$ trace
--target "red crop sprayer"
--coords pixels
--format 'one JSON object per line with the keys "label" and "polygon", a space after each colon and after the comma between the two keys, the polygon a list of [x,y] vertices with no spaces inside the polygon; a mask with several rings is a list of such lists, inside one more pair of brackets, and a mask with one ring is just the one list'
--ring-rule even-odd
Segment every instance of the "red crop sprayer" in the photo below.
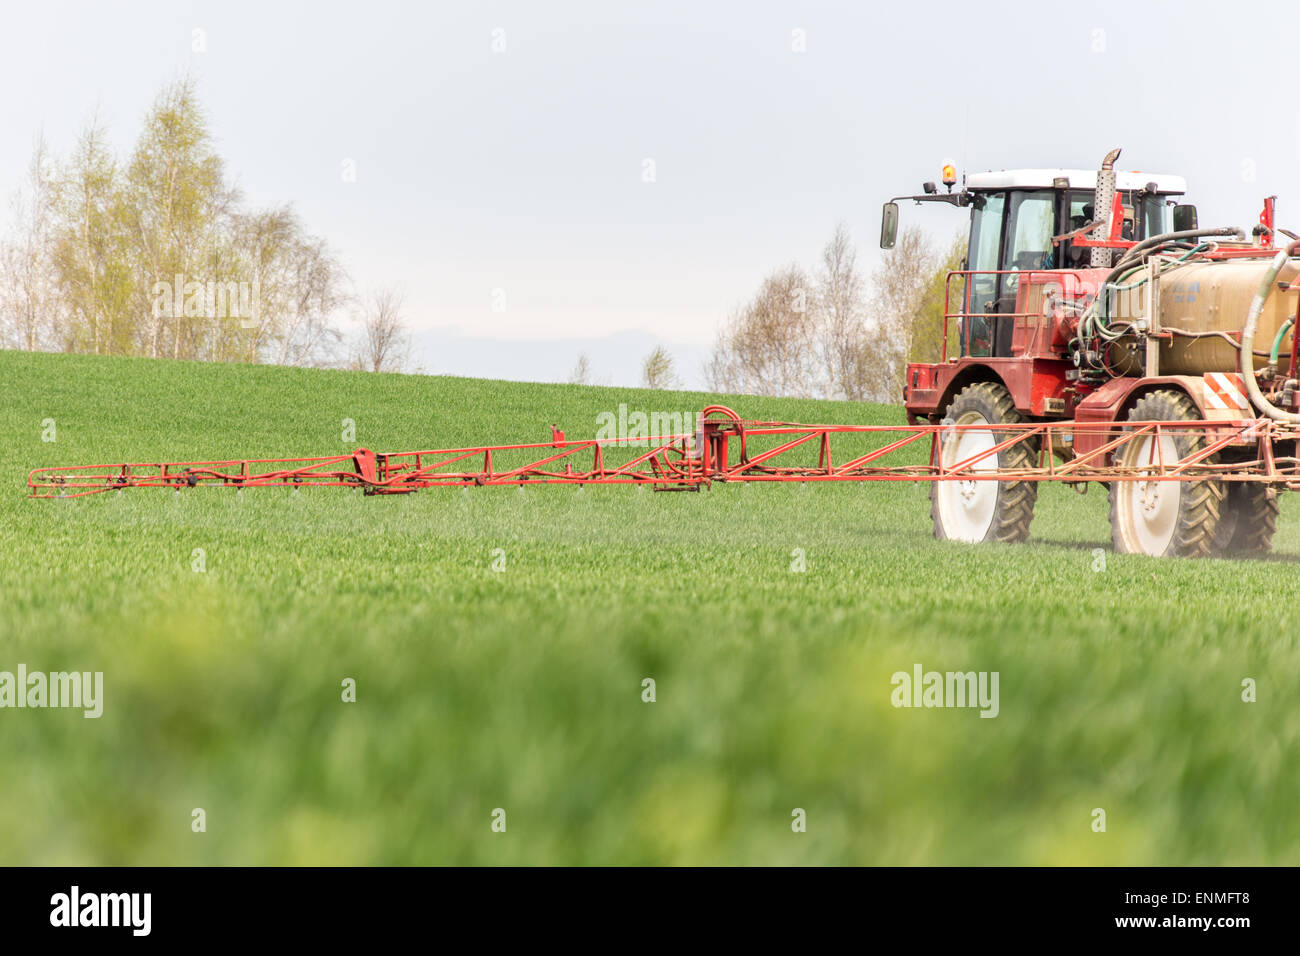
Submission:
{"label": "red crop sprayer", "polygon": [[909,481],[929,483],[935,536],[963,542],[1026,540],[1040,482],[1101,483],[1109,492],[1113,545],[1122,553],[1190,556],[1261,553],[1271,547],[1281,490],[1300,487],[1300,381],[1296,379],[1300,294],[1300,237],[1274,226],[1275,202],[1270,196],[1249,237],[1235,228],[1199,228],[1195,206],[1179,203],[1186,186],[1180,177],[1116,171],[1117,149],[1096,170],[1030,169],[972,174],[956,192],[956,170],[944,167],[943,186],[885,203],[880,245],[893,247],[902,200],[946,203],[972,211],[968,261],[949,275],[939,361],[908,365],[902,395],[908,422],[895,425],[819,425],[745,419],[721,404],[703,409],[694,432],[653,438],[568,439],[553,425],[551,442],[381,453],[365,449],[328,457],[97,465],[35,469],[27,482],[34,498],[70,498],[127,488],[264,487],[351,487],[373,495],[402,494],[429,487],[553,484],[638,484],[661,490],[698,490],[723,482]]}

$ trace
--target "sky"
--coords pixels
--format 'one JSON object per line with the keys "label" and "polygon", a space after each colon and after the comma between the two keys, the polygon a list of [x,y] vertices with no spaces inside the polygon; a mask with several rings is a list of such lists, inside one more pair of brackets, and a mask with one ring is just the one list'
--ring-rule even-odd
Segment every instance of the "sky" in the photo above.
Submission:
{"label": "sky", "polygon": [[[414,365],[429,372],[544,381],[564,380],[581,350],[590,353],[597,381],[633,386],[644,354],[660,343],[673,353],[687,385],[703,384],[701,366],[721,325],[771,271],[795,260],[810,269],[839,221],[849,226],[867,270],[877,264],[880,204],[936,178],[946,158],[963,172],[1020,167],[1094,168],[1109,148],[1122,146],[1121,168],[1183,174],[1203,225],[1252,225],[1266,195],[1278,194],[1278,224],[1300,232],[1300,189],[1289,189],[1300,163],[1300,105],[1283,84],[1298,50],[1289,4],[1188,2],[910,4],[645,0],[541,3],[225,2],[8,4],[0,45],[0,192],[17,189],[38,131],[63,156],[96,110],[125,154],[158,90],[179,76],[193,75],[228,171],[253,207],[292,202],[311,231],[328,239],[358,292],[398,289],[415,339]],[[904,206],[903,219],[945,242],[965,227],[965,210]]]}

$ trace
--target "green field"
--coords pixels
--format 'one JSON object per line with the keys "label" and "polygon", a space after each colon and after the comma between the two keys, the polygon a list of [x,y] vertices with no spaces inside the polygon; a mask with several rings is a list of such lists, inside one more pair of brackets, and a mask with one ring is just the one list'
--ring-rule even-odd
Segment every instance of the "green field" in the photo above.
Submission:
{"label": "green field", "polygon": [[[24,497],[30,468],[80,463],[342,453],[341,421],[356,421],[356,443],[383,451],[548,439],[552,420],[574,438],[593,434],[600,411],[698,409],[716,395],[0,352],[0,669],[103,671],[104,716],[94,721],[73,710],[0,709],[0,862],[11,864],[600,864],[1300,864],[1300,616],[1295,609],[1300,512],[1285,498],[1274,557],[1261,561],[1159,560],[1110,554],[1104,492],[1044,488],[1029,545],[973,547],[933,541],[922,485],[720,486],[699,494],[660,494],[628,488],[439,489],[379,498],[348,490],[140,490],[45,502]],[[1001,713],[892,707],[890,675],[918,664],[935,671],[998,671]],[[725,400],[748,417],[831,422],[898,423],[898,408],[732,396]],[[1241,701],[1245,677],[1257,681],[1258,702]],[[807,832],[791,832],[793,809],[806,810]],[[357,702],[341,701],[343,679],[356,680]],[[206,832],[191,831],[192,809],[206,811]],[[656,702],[642,702],[642,679],[655,679]],[[1093,832],[1093,808],[1106,810],[1106,833]],[[506,832],[492,832],[494,809],[506,810]],[[54,419],[57,441],[42,441],[45,419]],[[806,571],[791,571],[795,548],[805,553]]]}

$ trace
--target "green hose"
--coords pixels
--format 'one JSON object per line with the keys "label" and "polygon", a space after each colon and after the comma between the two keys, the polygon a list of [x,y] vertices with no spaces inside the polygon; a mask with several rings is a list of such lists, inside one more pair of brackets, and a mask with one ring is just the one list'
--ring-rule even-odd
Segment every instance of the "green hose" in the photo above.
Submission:
{"label": "green hose", "polygon": [[1270,353],[1270,365],[1275,368],[1277,367],[1281,345],[1284,337],[1294,324],[1294,316],[1285,320],[1274,339]]}
{"label": "green hose", "polygon": [[[1139,280],[1128,285],[1119,284],[1146,270],[1145,264],[1139,264],[1119,275],[1112,281],[1105,282],[1097,297],[1097,304],[1094,310],[1096,314],[1095,321],[1087,323],[1089,330],[1100,337],[1113,341],[1123,336],[1108,335],[1110,323],[1109,306],[1109,295],[1113,292],[1128,292],[1138,289],[1148,281],[1150,275],[1144,275]],[[1184,263],[1194,256],[1211,248],[1214,244],[1206,242],[1194,246],[1172,261],[1169,265],[1174,266]]]}

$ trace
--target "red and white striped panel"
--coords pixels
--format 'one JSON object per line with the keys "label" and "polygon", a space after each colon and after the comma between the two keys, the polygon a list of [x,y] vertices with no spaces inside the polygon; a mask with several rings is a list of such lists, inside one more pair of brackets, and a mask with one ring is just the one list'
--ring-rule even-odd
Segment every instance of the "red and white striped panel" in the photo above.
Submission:
{"label": "red and white striped panel", "polygon": [[1250,407],[1242,377],[1237,373],[1212,372],[1203,374],[1205,406],[1210,409],[1245,410]]}

